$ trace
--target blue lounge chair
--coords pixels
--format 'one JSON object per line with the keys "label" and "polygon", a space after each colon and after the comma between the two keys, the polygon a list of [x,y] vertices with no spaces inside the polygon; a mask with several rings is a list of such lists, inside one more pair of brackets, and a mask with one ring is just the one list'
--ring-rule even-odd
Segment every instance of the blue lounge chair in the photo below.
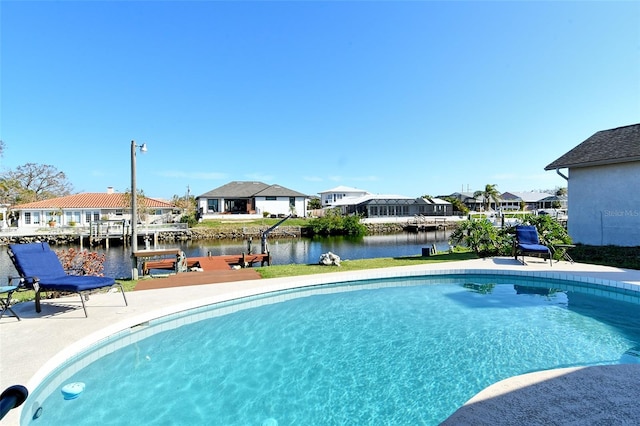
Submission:
{"label": "blue lounge chair", "polygon": [[514,256],[517,261],[518,255],[522,255],[522,263],[526,265],[524,258],[525,255],[530,255],[541,256],[546,259],[548,256],[551,267],[552,265],[552,255],[551,250],[540,242],[537,230],[535,226],[518,225],[516,228],[516,238],[514,242]]}
{"label": "blue lounge chair", "polygon": [[41,312],[40,301],[40,291],[49,291],[79,293],[85,315],[88,317],[85,301],[91,291],[116,286],[121,290],[126,306],[128,304],[121,284],[117,283],[113,278],[107,277],[80,275],[68,275],[62,266],[56,254],[45,241],[41,243],[17,244],[9,244],[8,253],[20,277],[9,277],[10,283],[14,279],[19,278],[21,287],[35,290],[35,296],[36,312]]}

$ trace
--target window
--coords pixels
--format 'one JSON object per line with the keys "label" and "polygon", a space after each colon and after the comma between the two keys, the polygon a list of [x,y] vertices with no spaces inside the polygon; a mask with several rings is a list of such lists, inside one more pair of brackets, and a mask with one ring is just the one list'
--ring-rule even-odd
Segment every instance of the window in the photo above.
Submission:
{"label": "window", "polygon": [[67,211],[65,214],[66,220],[66,224],[69,225],[73,222],[74,223],[79,223],[81,215],[79,211]]}
{"label": "window", "polygon": [[85,212],[85,223],[89,223],[91,222],[91,218],[92,216],[91,212],[87,212],[86,214]]}
{"label": "window", "polygon": [[296,207],[295,206],[295,197],[289,197],[289,206],[292,208]]}
{"label": "window", "polygon": [[217,199],[208,199],[207,202],[207,211],[210,213],[215,213],[219,212],[219,200]]}
{"label": "window", "polygon": [[24,221],[27,225],[31,224],[31,213],[29,212],[25,212],[24,215]]}
{"label": "window", "polygon": [[277,199],[277,197],[273,196],[267,196],[266,195],[265,200],[270,201],[276,201]]}
{"label": "window", "polygon": [[116,209],[115,212],[116,217],[122,217],[123,215],[123,210],[121,209]]}

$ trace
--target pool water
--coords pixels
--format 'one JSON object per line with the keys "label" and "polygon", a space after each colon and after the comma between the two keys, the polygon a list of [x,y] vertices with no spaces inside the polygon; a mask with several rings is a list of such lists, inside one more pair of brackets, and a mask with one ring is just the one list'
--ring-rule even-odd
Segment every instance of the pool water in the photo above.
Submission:
{"label": "pool water", "polygon": [[372,287],[353,285],[333,293],[293,298],[283,302],[266,304],[197,322],[151,336],[109,354],[78,371],[63,383],[84,382],[85,390],[76,400],[63,400],[59,388],[42,402],[41,416],[30,425],[112,425],[127,424],[234,425],[439,424],[481,389],[508,377],[534,371],[563,367],[636,362],[640,339],[639,305],[562,289],[563,284],[546,284],[551,290],[510,279],[481,276],[450,279],[399,280],[379,283]]}

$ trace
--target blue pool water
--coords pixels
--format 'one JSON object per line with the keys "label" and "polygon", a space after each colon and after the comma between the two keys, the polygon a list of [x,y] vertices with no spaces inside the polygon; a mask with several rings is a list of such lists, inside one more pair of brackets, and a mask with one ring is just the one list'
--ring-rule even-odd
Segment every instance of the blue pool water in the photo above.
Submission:
{"label": "blue pool water", "polygon": [[[562,367],[637,362],[640,345],[639,297],[635,296],[622,301],[587,294],[566,282],[527,280],[518,277],[454,276],[447,277],[374,281],[316,288],[313,296],[301,291],[255,298],[243,305],[228,303],[206,311],[218,316],[148,336],[102,357],[56,384],[50,396],[33,394],[23,410],[23,424],[44,425],[147,424],[186,425],[415,424],[437,425],[481,389],[504,378],[529,372]],[[63,400],[60,390],[64,384],[83,381],[86,390],[75,400]],[[31,418],[40,406],[40,416],[36,421]]]}

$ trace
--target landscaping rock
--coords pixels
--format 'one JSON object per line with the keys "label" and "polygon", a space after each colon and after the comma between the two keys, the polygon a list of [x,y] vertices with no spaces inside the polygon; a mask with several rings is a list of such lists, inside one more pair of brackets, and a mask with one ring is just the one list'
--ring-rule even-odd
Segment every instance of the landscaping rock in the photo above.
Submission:
{"label": "landscaping rock", "polygon": [[332,266],[340,266],[340,262],[341,260],[339,256],[330,252],[328,252],[320,255],[319,264],[323,265]]}

